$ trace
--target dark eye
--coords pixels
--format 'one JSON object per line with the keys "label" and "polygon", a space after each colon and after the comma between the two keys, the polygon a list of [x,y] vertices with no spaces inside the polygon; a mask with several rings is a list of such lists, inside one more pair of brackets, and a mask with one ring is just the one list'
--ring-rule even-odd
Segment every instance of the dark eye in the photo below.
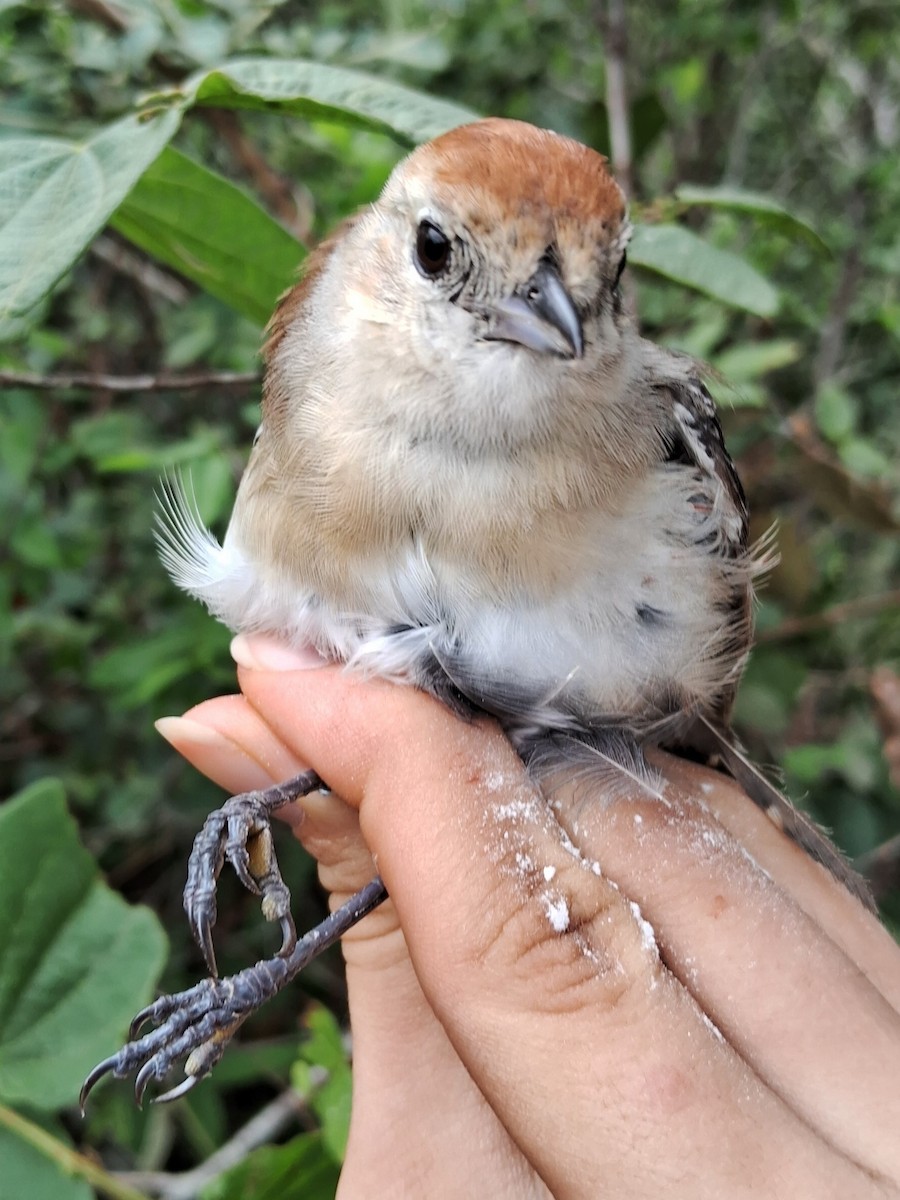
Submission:
{"label": "dark eye", "polygon": [[623,252],[621,259],[618,266],[613,286],[615,290],[618,286],[627,263],[627,258],[626,253]]}
{"label": "dark eye", "polygon": [[436,276],[444,270],[450,258],[451,244],[449,240],[439,227],[430,221],[424,220],[418,226],[416,245],[416,260],[419,270],[427,277]]}

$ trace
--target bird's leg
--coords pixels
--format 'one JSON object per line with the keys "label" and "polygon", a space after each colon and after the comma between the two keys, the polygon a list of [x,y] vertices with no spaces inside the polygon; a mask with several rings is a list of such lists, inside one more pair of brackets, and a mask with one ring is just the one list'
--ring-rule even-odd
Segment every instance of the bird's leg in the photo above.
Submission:
{"label": "bird's leg", "polygon": [[[120,1079],[136,1072],[135,1095],[139,1105],[150,1081],[163,1079],[179,1059],[185,1058],[185,1079],[156,1100],[161,1103],[173,1100],[189,1091],[214,1068],[237,1029],[255,1011],[292,981],[298,972],[388,897],[382,880],[377,877],[295,944],[290,954],[261,961],[226,979],[209,978],[178,994],[162,996],[137,1014],[131,1025],[127,1045],[95,1067],[84,1082],[80,1098],[82,1113],[92,1087],[108,1072]],[[149,1020],[157,1026],[142,1037],[136,1036]]]}
{"label": "bird's leg", "polygon": [[226,857],[246,889],[260,896],[262,911],[268,921],[279,921],[282,931],[282,944],[278,957],[287,957],[297,944],[296,928],[290,910],[290,892],[280,873],[271,832],[271,816],[276,810],[324,785],[315,771],[308,770],[285,783],[235,796],[208,816],[193,844],[183,896],[184,907],[192,933],[201,950],[212,978],[218,977],[212,932],[216,919],[216,884]]}

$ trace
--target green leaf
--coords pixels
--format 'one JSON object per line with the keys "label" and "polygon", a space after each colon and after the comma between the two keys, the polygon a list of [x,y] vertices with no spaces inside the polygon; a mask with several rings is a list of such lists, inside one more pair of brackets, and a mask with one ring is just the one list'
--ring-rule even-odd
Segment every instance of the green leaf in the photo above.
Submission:
{"label": "green leaf", "polygon": [[706,187],[684,184],[675,190],[676,199],[688,206],[694,207],[698,206],[720,208],[739,211],[752,215],[771,227],[776,228],[788,236],[800,236],[822,253],[830,256],[831,250],[827,243],[811,225],[766,194],[727,186]]}
{"label": "green leaf", "polygon": [[[178,130],[185,108],[193,104],[278,110],[311,118],[335,120],[384,133],[409,146],[476,118],[470,110],[362,72],[299,60],[260,59],[237,60],[195,75],[180,88],[160,95],[154,111],[131,115],[81,141],[44,138],[0,139],[0,333],[8,337],[21,333],[21,319],[30,313],[90,243]],[[116,224],[136,242],[260,322],[268,316],[276,295],[291,279],[299,257],[294,240],[235,187],[173,151],[117,217]],[[238,227],[252,249],[262,247],[262,262],[250,265],[230,243],[230,236]]]}
{"label": "green leaf", "polygon": [[185,614],[178,623],[168,623],[155,633],[145,633],[142,637],[112,648],[92,661],[87,678],[91,686],[114,695],[123,712],[143,706],[163,691],[173,682],[196,668],[198,661],[209,662],[224,657],[230,636],[224,627],[212,621],[205,612],[197,608],[189,610],[194,616]]}
{"label": "green leaf", "polygon": [[749,343],[732,347],[724,351],[715,358],[715,367],[729,380],[735,382],[744,382],[754,380],[770,372],[791,364],[799,359],[802,353],[802,348],[798,342],[786,339],[771,339],[765,341]]}
{"label": "green leaf", "polygon": [[10,1130],[0,1127],[0,1161],[3,1165],[0,1180],[0,1200],[21,1200],[26,1197],[30,1200],[92,1200],[95,1194],[86,1182],[71,1177],[60,1165],[44,1155],[36,1148]]}
{"label": "green leaf", "polygon": [[637,225],[628,250],[629,263],[647,269],[713,297],[729,305],[763,317],[773,316],[779,305],[779,295],[774,286],[742,258],[713,246],[689,230],[677,225]]}
{"label": "green leaf", "polygon": [[79,843],[75,823],[67,812],[61,785],[53,779],[34,784],[0,809],[0,926],[5,932],[0,954],[0,1100],[48,1110],[75,1102],[82,1079],[93,1064],[114,1050],[132,1015],[147,999],[166,952],[165,936],[150,910],[129,906],[99,880],[92,858]]}
{"label": "green leaf", "polygon": [[262,325],[268,319],[280,294],[296,280],[297,268],[305,252],[301,244],[237,186],[169,146],[148,169],[114,215],[111,224],[139,247],[173,268],[234,309]]}
{"label": "green leaf", "polygon": [[129,116],[81,142],[44,138],[14,138],[0,141],[0,321],[27,314],[78,258],[134,184],[174,134],[181,120],[181,112],[174,108],[151,117]]}
{"label": "green leaf", "polygon": [[209,1184],[201,1194],[202,1200],[333,1200],[338,1183],[339,1165],[326,1153],[319,1134],[301,1134],[284,1145],[262,1147],[253,1152],[238,1166]]}
{"label": "green leaf", "polygon": [[846,756],[845,749],[839,744],[822,745],[810,743],[793,747],[786,747],[782,754],[782,761],[785,769],[803,786],[807,787],[817,782],[823,774],[829,771],[838,771],[843,767]]}
{"label": "green leaf", "polygon": [[247,108],[272,108],[314,119],[337,120],[386,134],[409,146],[426,141],[450,129],[477,119],[477,115],[468,109],[360,71],[301,60],[246,58],[225,63],[215,69],[193,76],[175,94],[190,103]]}
{"label": "green leaf", "polygon": [[293,1067],[291,1077],[295,1089],[306,1098],[321,1122],[323,1142],[337,1162],[343,1161],[349,1130],[352,1083],[351,1072],[339,1025],[332,1014],[325,1007],[315,1006],[308,1013],[305,1023],[311,1035],[300,1050],[300,1060]]}
{"label": "green leaf", "polygon": [[815,400],[815,415],[820,432],[832,443],[839,444],[846,440],[856,427],[858,416],[858,406],[853,396],[837,383],[830,381],[821,386]]}
{"label": "green leaf", "polygon": [[892,462],[878,447],[862,437],[850,437],[839,446],[839,457],[848,470],[856,475],[878,480],[884,480],[890,476],[892,469]]}

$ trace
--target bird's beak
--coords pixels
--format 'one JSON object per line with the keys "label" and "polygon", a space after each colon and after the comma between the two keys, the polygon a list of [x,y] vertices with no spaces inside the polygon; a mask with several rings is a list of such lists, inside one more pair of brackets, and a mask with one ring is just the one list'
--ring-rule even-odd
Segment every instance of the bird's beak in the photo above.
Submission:
{"label": "bird's beak", "polygon": [[576,308],[556,269],[548,263],[542,263],[529,280],[512,295],[492,304],[488,310],[489,327],[484,336],[485,340],[497,340],[517,343],[540,353],[549,353],[568,358],[582,358],[584,351],[583,329]]}

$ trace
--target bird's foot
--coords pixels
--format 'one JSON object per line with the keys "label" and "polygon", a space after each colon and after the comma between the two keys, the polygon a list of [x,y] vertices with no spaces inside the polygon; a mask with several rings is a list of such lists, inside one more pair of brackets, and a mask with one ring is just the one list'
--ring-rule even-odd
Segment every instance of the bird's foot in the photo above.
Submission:
{"label": "bird's foot", "polygon": [[285,783],[235,796],[209,815],[194,842],[190,857],[183,901],[191,931],[202,952],[211,975],[218,976],[212,933],[216,918],[216,884],[224,862],[228,859],[246,889],[261,897],[262,911],[267,920],[280,922],[283,942],[277,956],[284,958],[291,954],[297,942],[296,928],[290,910],[290,892],[281,875],[274,847],[271,825],[272,814],[279,808],[323,786],[318,774],[310,770]]}
{"label": "bird's foot", "polygon": [[[82,1113],[91,1089],[107,1073],[121,1079],[135,1073],[135,1097],[140,1105],[149,1082],[162,1080],[179,1060],[184,1059],[185,1079],[158,1098],[156,1102],[169,1102],[189,1092],[218,1062],[237,1029],[269,999],[279,992],[308,964],[386,898],[387,892],[380,878],[374,879],[299,941],[287,956],[263,960],[226,979],[209,978],[178,994],[162,996],[136,1015],[129,1030],[129,1042],[119,1051],[95,1066],[83,1084],[80,1100]],[[145,1023],[154,1022],[156,1027],[142,1037],[138,1036]]]}

